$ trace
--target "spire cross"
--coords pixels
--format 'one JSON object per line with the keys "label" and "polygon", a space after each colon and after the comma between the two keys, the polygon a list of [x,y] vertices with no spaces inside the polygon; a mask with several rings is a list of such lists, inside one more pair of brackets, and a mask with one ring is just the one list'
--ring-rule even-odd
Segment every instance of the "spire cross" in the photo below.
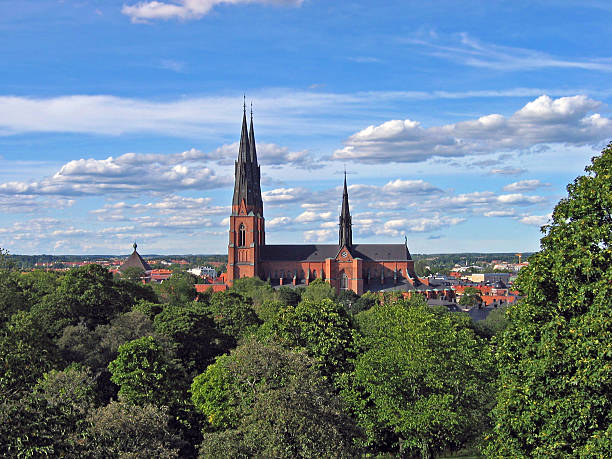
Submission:
{"label": "spire cross", "polygon": [[246,114],[246,96],[243,92],[243,110]]}

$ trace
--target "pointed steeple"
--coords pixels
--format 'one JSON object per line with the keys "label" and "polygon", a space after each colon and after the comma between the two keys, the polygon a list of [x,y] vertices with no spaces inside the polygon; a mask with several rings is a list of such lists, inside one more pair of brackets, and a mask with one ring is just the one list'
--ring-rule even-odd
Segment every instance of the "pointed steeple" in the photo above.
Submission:
{"label": "pointed steeple", "polygon": [[232,203],[233,210],[235,213],[244,201],[247,213],[252,211],[256,214],[262,215],[263,211],[261,203],[260,178],[259,167],[257,164],[256,152],[253,157],[251,150],[251,145],[255,146],[252,119],[251,120],[251,134],[250,136],[247,128],[246,107],[246,101],[243,105],[243,116],[238,158],[235,164],[235,182],[234,193]]}
{"label": "pointed steeple", "polygon": [[258,206],[263,215],[263,204],[261,195],[260,180],[260,167],[258,164],[255,138],[254,134],[253,119],[253,115],[252,102],[251,105],[249,133],[249,148],[251,157],[253,180],[253,189],[257,206]]}
{"label": "pointed steeple", "polygon": [[347,186],[346,177],[346,172],[345,170],[344,179],[344,185],[342,203],[342,209],[341,214],[339,219],[340,223],[339,234],[339,247],[345,246],[350,249],[352,245],[352,224],[349,206]]}
{"label": "pointed steeple", "polygon": [[251,156],[249,150],[249,136],[247,130],[246,108],[246,104],[244,102],[243,109],[243,115],[241,135],[240,141],[239,152],[239,161],[244,162],[251,162]]}

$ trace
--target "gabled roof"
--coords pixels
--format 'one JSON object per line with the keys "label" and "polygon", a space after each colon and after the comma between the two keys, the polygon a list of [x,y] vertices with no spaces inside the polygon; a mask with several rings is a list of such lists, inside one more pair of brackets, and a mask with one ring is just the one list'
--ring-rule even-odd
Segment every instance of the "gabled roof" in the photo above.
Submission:
{"label": "gabled roof", "polygon": [[[262,261],[300,261],[321,262],[328,258],[334,258],[338,255],[339,247],[335,244],[316,244],[314,245],[266,245],[261,247]],[[402,261],[411,260],[411,256],[405,244],[358,244],[352,246],[350,250],[351,255],[355,258],[360,258],[366,261]]]}
{"label": "gabled roof", "polygon": [[138,244],[134,243],[134,250],[132,254],[128,258],[120,267],[119,270],[122,271],[126,269],[131,267],[136,268],[140,268],[146,272],[153,270],[150,266],[138,253],[136,249]]}

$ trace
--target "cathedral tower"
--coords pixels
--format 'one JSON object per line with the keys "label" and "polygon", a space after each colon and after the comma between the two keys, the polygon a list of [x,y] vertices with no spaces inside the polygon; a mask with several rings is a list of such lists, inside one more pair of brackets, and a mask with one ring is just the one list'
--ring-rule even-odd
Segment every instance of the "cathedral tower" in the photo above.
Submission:
{"label": "cathedral tower", "polygon": [[246,105],[244,106],[241,136],[237,161],[235,163],[235,182],[230,221],[227,271],[229,284],[235,279],[243,277],[254,277],[259,275],[259,264],[261,248],[265,243],[265,232],[260,181],[260,168],[257,161],[252,112],[251,112],[250,129],[247,133]]}

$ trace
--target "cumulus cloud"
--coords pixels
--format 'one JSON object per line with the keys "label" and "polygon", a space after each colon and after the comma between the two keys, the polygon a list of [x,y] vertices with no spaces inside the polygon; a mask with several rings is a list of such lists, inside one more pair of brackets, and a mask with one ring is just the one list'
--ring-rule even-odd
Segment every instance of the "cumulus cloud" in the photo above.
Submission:
{"label": "cumulus cloud", "polygon": [[230,185],[232,181],[231,177],[218,177],[213,170],[198,163],[206,155],[193,149],[182,153],[166,155],[128,153],[115,158],[111,157],[102,160],[94,159],[81,159],[70,161],[61,167],[57,173],[40,181],[24,182],[7,182],[0,184],[0,194],[9,195],[36,195],[81,196],[120,193],[158,192],[193,189],[211,189]]}
{"label": "cumulus cloud", "polygon": [[382,230],[379,232],[393,236],[398,236],[406,233],[407,232],[428,232],[455,225],[464,221],[464,218],[456,217],[451,217],[437,214],[432,216],[412,218],[401,218],[390,220],[384,223]]}
{"label": "cumulus cloud", "polygon": [[391,193],[423,194],[438,193],[442,192],[442,190],[422,180],[407,180],[398,179],[387,182],[382,188],[383,191]]}
{"label": "cumulus cloud", "polygon": [[545,225],[549,222],[552,217],[552,214],[548,214],[546,215],[526,215],[519,218],[520,222],[527,225],[537,226],[539,227]]}
{"label": "cumulus cloud", "polygon": [[[280,166],[292,166],[305,169],[314,169],[323,167],[319,158],[315,157],[306,150],[292,152],[286,147],[271,143],[257,142],[256,146],[259,165]],[[236,159],[239,148],[239,141],[219,147],[207,156],[211,160],[218,162],[220,164],[233,164]]]}
{"label": "cumulus cloud", "polygon": [[537,189],[541,187],[547,187],[551,185],[547,183],[544,183],[537,179],[531,179],[529,180],[523,180],[509,184],[503,187],[503,190],[507,192],[512,192],[529,191]]}
{"label": "cumulus cloud", "polygon": [[317,230],[308,230],[303,232],[303,238],[305,242],[312,242],[321,243],[330,241],[334,233],[331,229],[319,229]]}
{"label": "cumulus cloud", "polygon": [[231,206],[211,206],[212,199],[207,197],[202,197],[196,198],[180,196],[172,194],[165,197],[158,201],[146,202],[135,202],[131,203],[122,201],[106,204],[101,208],[90,211],[93,214],[101,221],[114,220],[128,220],[131,216],[144,213],[161,215],[180,214],[195,212],[199,215],[223,215],[229,213]]}
{"label": "cumulus cloud", "polygon": [[[367,163],[402,162],[419,162],[435,157],[459,157],[530,148],[544,144],[556,143],[570,145],[593,145],[609,137],[612,126],[612,120],[594,112],[603,104],[582,95],[553,99],[545,94],[527,104],[508,118],[499,114],[486,115],[476,119],[447,125],[425,128],[416,120],[391,120],[376,126],[372,125],[350,136],[345,142],[344,148],[335,151],[332,158],[338,160],[355,160]],[[492,173],[504,173],[500,170]]]}
{"label": "cumulus cloud", "polygon": [[214,6],[222,4],[236,4],[257,3],[282,6],[299,6],[304,0],[179,0],[173,3],[154,1],[145,1],[139,2],[133,5],[124,5],[122,9],[122,13],[130,17],[133,22],[146,22],[154,20],[169,20],[173,19],[184,20],[189,20],[198,19],[209,13]]}
{"label": "cumulus cloud", "polygon": [[265,204],[270,205],[282,205],[291,204],[305,200],[309,193],[307,189],[299,187],[294,188],[278,188],[262,192],[262,198]]}
{"label": "cumulus cloud", "polygon": [[294,221],[298,223],[310,223],[322,220],[326,220],[332,217],[332,212],[327,212],[319,213],[312,211],[306,211],[295,217]]}

